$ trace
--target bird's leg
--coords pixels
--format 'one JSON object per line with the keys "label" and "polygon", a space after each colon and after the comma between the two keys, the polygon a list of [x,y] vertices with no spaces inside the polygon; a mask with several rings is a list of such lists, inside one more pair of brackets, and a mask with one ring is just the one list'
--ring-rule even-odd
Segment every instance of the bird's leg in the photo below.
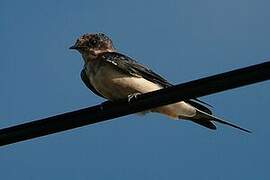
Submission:
{"label": "bird's leg", "polygon": [[133,100],[137,99],[138,95],[142,94],[140,93],[134,93],[129,95],[128,96],[128,101],[130,104]]}

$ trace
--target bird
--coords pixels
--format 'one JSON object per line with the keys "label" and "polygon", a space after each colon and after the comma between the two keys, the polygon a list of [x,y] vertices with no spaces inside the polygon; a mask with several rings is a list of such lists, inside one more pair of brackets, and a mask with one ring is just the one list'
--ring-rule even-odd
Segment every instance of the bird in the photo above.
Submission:
{"label": "bird", "polygon": [[[74,45],[73,45],[68,49],[76,50],[80,53],[84,62],[84,65],[80,75],[83,82],[93,93],[112,102],[120,99],[136,97],[137,95],[173,86],[173,85],[160,75],[156,73],[144,65],[141,64],[132,58],[117,51],[113,44],[112,40],[106,34],[98,32],[99,33],[88,33],[84,34],[77,39]],[[197,98],[195,98],[151,109],[150,112],[156,112],[165,115],[171,119],[186,120],[193,122],[212,130],[216,130],[217,128],[214,122],[222,123],[245,132],[251,133],[251,131],[231,123],[213,115],[210,109],[211,105],[202,101]]]}

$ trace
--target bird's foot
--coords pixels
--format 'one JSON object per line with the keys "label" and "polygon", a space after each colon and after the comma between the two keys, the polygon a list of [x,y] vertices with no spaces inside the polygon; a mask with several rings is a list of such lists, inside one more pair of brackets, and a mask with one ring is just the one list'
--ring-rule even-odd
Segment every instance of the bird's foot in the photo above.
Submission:
{"label": "bird's foot", "polygon": [[128,96],[128,101],[129,103],[136,99],[137,99],[138,95],[142,94],[140,93],[134,93],[129,95]]}

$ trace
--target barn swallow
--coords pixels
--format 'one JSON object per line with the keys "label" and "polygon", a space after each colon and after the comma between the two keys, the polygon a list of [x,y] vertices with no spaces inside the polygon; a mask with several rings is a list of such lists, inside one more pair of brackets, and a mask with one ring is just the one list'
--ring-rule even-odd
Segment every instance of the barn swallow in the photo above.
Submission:
{"label": "barn swallow", "polygon": [[[129,97],[133,95],[149,92],[172,86],[172,84],[162,77],[145,66],[142,65],[133,59],[116,51],[110,38],[102,33],[92,33],[94,34],[87,33],[78,38],[76,42],[70,49],[75,49],[81,54],[84,61],[84,67],[81,73],[81,79],[89,89],[97,95],[112,101]],[[165,115],[173,119],[180,119],[189,120],[210,129],[216,129],[214,122],[222,123],[249,133],[250,131],[228,122],[213,115],[211,111],[205,104],[207,104],[197,99],[191,99],[186,101],[182,101],[172,104],[163,106],[149,110],[152,112],[157,112]]]}

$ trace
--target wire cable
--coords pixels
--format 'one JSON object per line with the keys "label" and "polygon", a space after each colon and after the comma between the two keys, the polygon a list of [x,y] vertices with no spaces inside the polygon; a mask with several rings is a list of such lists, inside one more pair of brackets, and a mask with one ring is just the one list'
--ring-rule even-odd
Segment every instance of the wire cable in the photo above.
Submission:
{"label": "wire cable", "polygon": [[116,102],[111,102],[107,101],[101,104],[79,110],[58,115],[39,120],[34,121],[2,129],[0,129],[0,146],[6,145],[22,141],[63,131],[87,125],[105,121],[130,114],[139,112],[184,100],[191,99],[212,94],[239,87],[268,80],[270,79],[270,61],[263,63],[215,75],[188,82],[163,89],[152,92],[139,95],[128,103],[127,99],[120,100]]}

